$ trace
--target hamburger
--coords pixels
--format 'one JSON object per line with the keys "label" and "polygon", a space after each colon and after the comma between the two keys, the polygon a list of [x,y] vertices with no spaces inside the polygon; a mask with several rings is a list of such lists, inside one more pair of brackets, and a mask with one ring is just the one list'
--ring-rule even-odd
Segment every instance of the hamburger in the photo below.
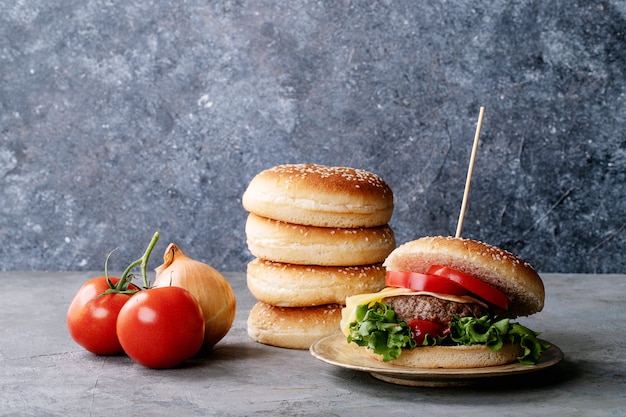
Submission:
{"label": "hamburger", "polygon": [[424,368],[473,368],[508,364],[516,361],[525,364],[534,364],[550,346],[537,338],[539,334],[512,320],[517,317],[530,315],[543,310],[545,294],[543,282],[532,266],[506,251],[485,243],[468,239],[438,236],[420,238],[397,247],[386,259],[383,264],[386,269],[386,287],[377,293],[361,294],[347,298],[340,325],[348,342],[357,344],[361,354],[396,365]]}

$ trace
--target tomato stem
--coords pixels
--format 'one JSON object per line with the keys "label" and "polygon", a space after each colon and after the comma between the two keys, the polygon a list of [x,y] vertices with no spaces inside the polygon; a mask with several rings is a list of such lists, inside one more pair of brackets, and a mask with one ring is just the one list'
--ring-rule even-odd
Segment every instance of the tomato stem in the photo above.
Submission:
{"label": "tomato stem", "polygon": [[151,253],[159,238],[159,232],[157,231],[154,235],[142,257],[132,262],[123,273],[117,284],[114,284],[110,278],[108,270],[108,263],[110,256],[119,248],[116,248],[108,254],[105,260],[104,274],[109,288],[101,294],[98,297],[108,294],[116,294],[120,293],[125,294],[133,294],[140,290],[138,289],[129,289],[129,286],[134,276],[131,272],[134,267],[141,264],[141,271],[144,285],[146,289],[149,288],[149,283],[146,272],[148,260]]}
{"label": "tomato stem", "polygon": [[137,291],[127,289],[133,277],[132,275],[125,274],[115,286],[110,278],[108,270],[108,263],[111,255],[120,248],[115,248],[107,254],[105,261],[104,270],[105,278],[108,285],[109,289],[100,295],[115,293],[133,293]]}
{"label": "tomato stem", "polygon": [[160,236],[158,231],[156,231],[153,236],[144,254],[141,259],[141,269],[142,277],[144,284],[145,288],[149,288],[150,286],[148,281],[146,272],[147,268],[147,264],[151,253],[159,239]]}
{"label": "tomato stem", "polygon": [[150,288],[150,284],[147,277],[147,272],[146,274],[148,260],[152,251],[158,240],[160,236],[158,230],[153,236],[147,248],[142,257],[136,260],[129,265],[124,272],[120,281],[125,280],[129,273],[135,266],[140,265],[143,282],[146,289]]}
{"label": "tomato stem", "polygon": [[111,256],[118,248],[115,248],[107,254],[105,261],[104,270],[105,278],[110,290],[114,292],[126,291],[130,282],[132,278],[130,279],[125,278],[119,280],[117,285],[114,285],[110,278],[108,270],[108,263]]}

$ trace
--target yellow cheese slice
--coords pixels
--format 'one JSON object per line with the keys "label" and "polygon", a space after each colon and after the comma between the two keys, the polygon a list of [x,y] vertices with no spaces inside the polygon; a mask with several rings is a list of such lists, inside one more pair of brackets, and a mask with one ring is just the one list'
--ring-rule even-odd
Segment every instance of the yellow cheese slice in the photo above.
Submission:
{"label": "yellow cheese slice", "polygon": [[350,334],[349,327],[352,322],[356,321],[356,310],[357,306],[365,304],[369,306],[385,298],[389,297],[407,295],[424,295],[431,296],[445,300],[463,303],[473,303],[482,305],[486,307],[486,304],[470,296],[457,296],[446,294],[441,294],[423,291],[416,291],[404,288],[387,287],[376,293],[370,293],[354,295],[346,298],[346,305],[342,310],[342,318],[340,322],[341,330],[347,336]]}

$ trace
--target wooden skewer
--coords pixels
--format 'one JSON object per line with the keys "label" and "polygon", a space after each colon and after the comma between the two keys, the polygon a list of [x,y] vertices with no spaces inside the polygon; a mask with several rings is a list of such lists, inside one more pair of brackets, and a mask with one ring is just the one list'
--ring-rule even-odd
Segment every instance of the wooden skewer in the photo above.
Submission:
{"label": "wooden skewer", "polygon": [[456,233],[455,237],[459,238],[461,236],[461,232],[468,199],[469,191],[474,164],[476,156],[482,123],[484,115],[485,108],[481,107],[472,149],[467,175],[463,199],[459,216]]}

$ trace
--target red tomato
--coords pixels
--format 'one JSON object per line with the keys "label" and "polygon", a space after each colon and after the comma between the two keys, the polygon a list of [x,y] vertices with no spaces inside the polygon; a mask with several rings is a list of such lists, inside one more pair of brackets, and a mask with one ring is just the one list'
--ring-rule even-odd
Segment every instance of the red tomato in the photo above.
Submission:
{"label": "red tomato", "polygon": [[449,332],[449,328],[448,327],[438,323],[430,321],[418,319],[414,319],[406,324],[412,329],[413,339],[417,342],[418,346],[421,346],[427,334],[432,337],[443,336]]}
{"label": "red tomato", "polygon": [[136,294],[124,305],[120,312],[117,323],[117,333],[121,344],[127,355],[137,362],[149,368],[162,369],[174,367],[198,353],[203,343],[205,324],[203,314],[200,306],[192,294],[183,288],[172,286],[147,289]]}
{"label": "red tomato", "polygon": [[431,274],[447,278],[459,284],[475,295],[503,310],[508,310],[508,297],[496,288],[488,284],[483,281],[463,272],[448,267],[435,265],[428,270],[428,274]]}
{"label": "red tomato", "polygon": [[405,288],[417,291],[426,291],[441,294],[446,294],[460,296],[468,294],[468,291],[460,285],[447,278],[433,275],[410,272],[390,271],[386,271],[386,286]]}
{"label": "red tomato", "polygon": [[[71,302],[67,314],[67,324],[70,335],[77,343],[92,353],[100,355],[109,355],[121,353],[122,348],[116,333],[116,322],[119,312],[123,306],[130,298],[131,294],[118,293],[102,294],[111,288],[105,276],[90,279],[82,285]],[[114,286],[121,279],[110,277],[110,281]],[[134,284],[129,284],[129,290],[139,290]]]}

